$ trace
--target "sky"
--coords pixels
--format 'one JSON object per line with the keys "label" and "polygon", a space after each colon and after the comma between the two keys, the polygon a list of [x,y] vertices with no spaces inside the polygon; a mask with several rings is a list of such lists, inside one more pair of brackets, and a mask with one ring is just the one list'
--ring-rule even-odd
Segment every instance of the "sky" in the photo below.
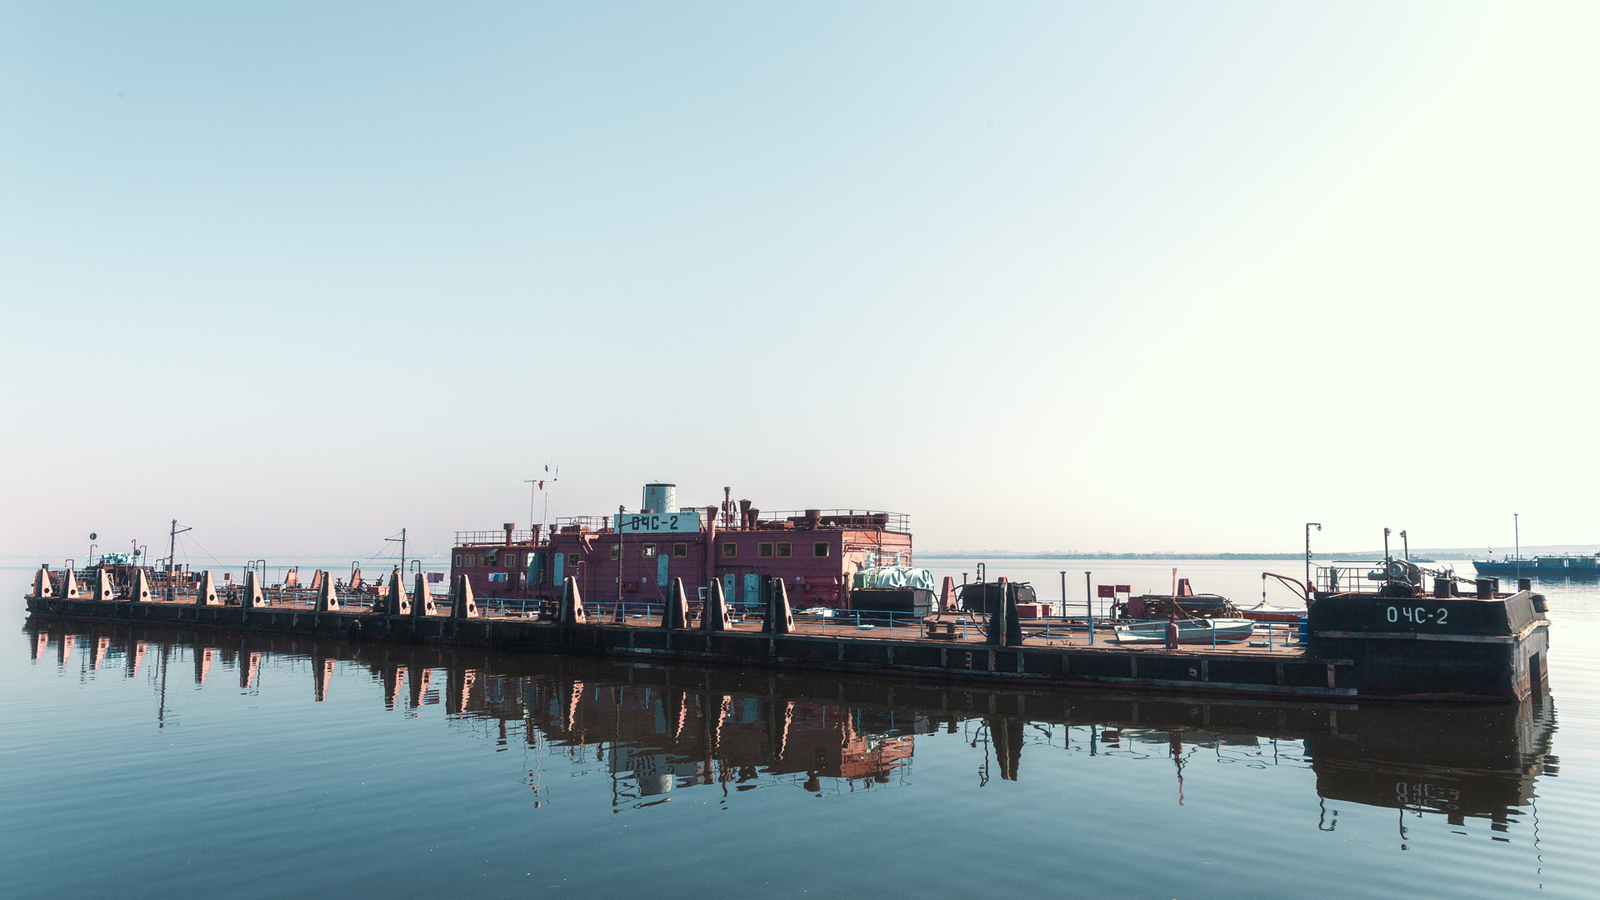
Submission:
{"label": "sky", "polygon": [[530,479],[560,467],[548,499],[556,517],[637,509],[644,482],[675,481],[684,504],[718,503],[724,486],[761,509],[868,508],[906,512],[922,550],[1293,551],[1316,520],[1330,549],[1379,546],[1383,527],[1407,528],[1415,546],[1511,545],[1514,512],[1525,544],[1600,542],[1594,457],[1600,55],[1600,8],[1590,4],[1258,3],[124,4],[0,2],[0,555],[79,556],[93,531],[103,547],[161,543],[174,518],[207,553],[238,556],[357,553],[406,528],[416,550],[444,552],[454,532],[530,521]]}

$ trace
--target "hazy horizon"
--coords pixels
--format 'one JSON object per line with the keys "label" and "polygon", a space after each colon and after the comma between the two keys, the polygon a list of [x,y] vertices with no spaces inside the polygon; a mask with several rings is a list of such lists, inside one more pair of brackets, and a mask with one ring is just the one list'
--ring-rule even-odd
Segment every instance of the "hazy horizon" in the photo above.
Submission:
{"label": "hazy horizon", "polygon": [[27,556],[139,540],[161,553],[173,517],[217,557],[381,544],[402,529],[435,553],[457,532],[529,521],[529,480],[558,464],[553,517],[637,509],[645,481],[676,481],[684,504],[719,503],[725,484],[761,509],[872,508],[909,513],[919,549],[986,545],[1298,549],[1307,520],[1324,523],[1314,547],[1379,545],[1386,525],[1430,546],[1511,548],[1517,512],[1524,547],[1599,539],[1584,400],[1597,325],[1595,117],[1600,9],[1584,4],[1427,3],[594,5],[277,4],[9,4],[0,10],[0,321],[5,325],[0,552]]}

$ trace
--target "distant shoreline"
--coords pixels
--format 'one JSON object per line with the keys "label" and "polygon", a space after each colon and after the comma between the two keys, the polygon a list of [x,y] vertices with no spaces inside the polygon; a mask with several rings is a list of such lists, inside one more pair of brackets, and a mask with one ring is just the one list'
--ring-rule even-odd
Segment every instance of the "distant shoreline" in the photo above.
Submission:
{"label": "distant shoreline", "polygon": [[[917,559],[959,559],[980,558],[1013,559],[1151,560],[1300,560],[1305,558],[1304,553],[1098,553],[991,551],[920,551],[915,554]],[[1331,556],[1323,554],[1314,554],[1312,559],[1382,559],[1382,554],[1358,554]]]}
{"label": "distant shoreline", "polygon": [[[1303,561],[1307,557],[1302,553],[1098,553],[987,551],[963,552],[939,551],[920,551],[916,553],[916,559],[1035,559],[1160,561],[1164,560],[1267,561]],[[1384,558],[1382,552],[1360,552],[1331,554],[1315,553],[1310,557],[1314,561],[1378,562]],[[1418,562],[1433,562],[1439,560],[1469,560],[1473,558],[1484,558],[1487,554],[1445,553],[1421,553],[1413,551],[1410,558]]]}

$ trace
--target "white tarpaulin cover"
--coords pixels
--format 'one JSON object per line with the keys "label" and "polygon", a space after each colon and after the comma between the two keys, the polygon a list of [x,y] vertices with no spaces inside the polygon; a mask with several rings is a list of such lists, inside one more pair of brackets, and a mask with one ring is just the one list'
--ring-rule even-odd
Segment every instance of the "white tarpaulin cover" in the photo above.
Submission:
{"label": "white tarpaulin cover", "polygon": [[932,591],[937,590],[930,570],[905,566],[884,566],[861,569],[856,575],[854,587],[860,589],[912,588]]}

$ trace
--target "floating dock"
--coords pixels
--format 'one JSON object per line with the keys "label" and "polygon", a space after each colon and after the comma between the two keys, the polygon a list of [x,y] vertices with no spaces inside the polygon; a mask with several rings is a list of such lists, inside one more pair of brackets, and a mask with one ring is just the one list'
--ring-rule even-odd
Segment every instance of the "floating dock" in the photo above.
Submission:
{"label": "floating dock", "polygon": [[[709,585],[716,604],[698,627],[665,627],[665,622],[586,615],[574,585],[554,617],[521,615],[480,608],[460,579],[450,603],[438,603],[419,581],[413,606],[395,578],[388,598],[371,610],[348,610],[326,581],[315,598],[273,598],[251,579],[235,593],[237,606],[205,576],[194,588],[152,591],[140,569],[118,590],[110,573],[96,572],[80,588],[70,570],[59,585],[43,569],[27,602],[29,615],[87,621],[146,622],[231,631],[488,649],[507,653],[570,654],[689,664],[861,674],[949,684],[1082,686],[1196,694],[1333,699],[1515,702],[1547,692],[1548,625],[1542,596],[1523,590],[1507,596],[1391,599],[1359,596],[1321,598],[1311,605],[1306,642],[1284,646],[1124,646],[1080,632],[1030,628],[984,626],[935,632],[923,623],[862,631],[848,624],[739,621],[720,603],[719,581]],[[690,620],[680,613],[670,624],[685,625]]]}

